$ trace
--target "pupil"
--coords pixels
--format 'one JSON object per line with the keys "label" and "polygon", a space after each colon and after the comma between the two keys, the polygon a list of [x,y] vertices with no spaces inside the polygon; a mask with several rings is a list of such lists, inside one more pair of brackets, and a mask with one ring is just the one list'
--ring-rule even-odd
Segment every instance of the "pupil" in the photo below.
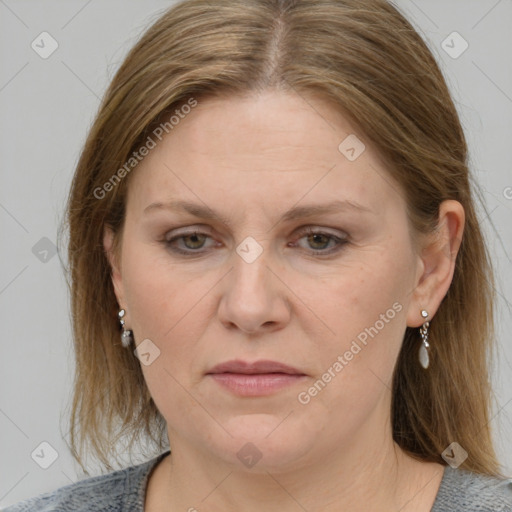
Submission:
{"label": "pupil", "polygon": [[[319,234],[314,234],[312,235],[313,241],[313,243],[320,243],[321,245],[321,239],[324,238],[325,240],[325,235]],[[322,245],[325,245],[325,241],[324,244]]]}
{"label": "pupil", "polygon": [[192,246],[196,247],[195,246],[195,245],[199,240],[199,238],[197,234],[192,234],[194,235],[190,235],[187,237],[191,240]]}

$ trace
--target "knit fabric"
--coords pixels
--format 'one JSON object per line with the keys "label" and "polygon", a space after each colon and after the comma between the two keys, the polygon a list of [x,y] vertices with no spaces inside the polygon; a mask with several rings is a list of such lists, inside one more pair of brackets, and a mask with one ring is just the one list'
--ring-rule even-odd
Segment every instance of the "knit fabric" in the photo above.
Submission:
{"label": "knit fabric", "polygon": [[[13,505],[3,510],[5,512],[143,512],[147,482],[151,471],[169,452],[168,451],[145,463],[112,472],[108,474],[85,479]],[[431,512],[512,512],[512,479],[504,480],[472,473],[446,466],[437,496]]]}
{"label": "knit fabric", "polygon": [[87,478],[44,494],[23,501],[3,509],[2,512],[120,512],[143,512],[147,482],[151,471],[169,452],[168,451],[147,462],[103,475]]}
{"label": "knit fabric", "polygon": [[452,468],[447,466],[431,512],[512,512],[512,479],[505,480]]}

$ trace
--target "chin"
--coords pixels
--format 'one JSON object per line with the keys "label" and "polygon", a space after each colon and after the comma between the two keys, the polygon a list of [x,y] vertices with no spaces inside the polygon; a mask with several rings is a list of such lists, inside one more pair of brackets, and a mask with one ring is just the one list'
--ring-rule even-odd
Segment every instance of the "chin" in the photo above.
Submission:
{"label": "chin", "polygon": [[226,434],[220,439],[210,439],[207,446],[210,451],[230,465],[237,471],[244,469],[253,473],[280,472],[296,469],[301,460],[305,460],[310,452],[315,452],[319,438],[318,433],[320,422],[310,419],[309,422],[292,419],[294,412],[287,416],[256,413],[234,417],[223,424],[232,437]]}

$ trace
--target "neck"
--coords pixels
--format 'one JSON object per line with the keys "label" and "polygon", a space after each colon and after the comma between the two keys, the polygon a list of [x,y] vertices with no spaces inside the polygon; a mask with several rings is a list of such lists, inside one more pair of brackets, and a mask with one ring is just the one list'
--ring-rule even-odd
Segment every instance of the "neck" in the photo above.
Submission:
{"label": "neck", "polygon": [[369,438],[362,433],[345,446],[332,450],[313,464],[309,461],[298,463],[295,469],[281,472],[267,470],[262,466],[244,470],[216,459],[188,444],[186,440],[170,436],[172,452],[163,462],[165,467],[162,474],[161,511],[182,510],[193,511],[197,510],[258,512],[263,509],[272,512],[295,512],[301,509],[311,511],[336,512],[342,511],[361,512],[371,510],[394,510],[404,512],[418,512],[429,511],[437,493],[443,472],[443,467],[437,464],[420,462],[408,456],[393,442],[390,429],[386,429],[386,435],[369,442]]}

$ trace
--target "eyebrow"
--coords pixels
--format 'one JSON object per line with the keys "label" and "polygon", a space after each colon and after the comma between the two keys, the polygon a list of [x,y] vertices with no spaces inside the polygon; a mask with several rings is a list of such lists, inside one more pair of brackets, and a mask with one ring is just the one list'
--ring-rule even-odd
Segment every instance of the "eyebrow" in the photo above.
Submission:
{"label": "eyebrow", "polygon": [[[332,214],[348,211],[355,211],[361,213],[370,213],[376,215],[375,211],[354,201],[348,200],[336,200],[328,203],[299,206],[293,207],[282,215],[278,222],[289,222],[298,219],[311,217],[319,215]],[[156,202],[149,205],[143,210],[143,215],[158,210],[168,210],[172,211],[181,210],[199,218],[215,220],[223,223],[228,226],[231,226],[231,222],[226,217],[207,206],[192,202],[175,200],[166,203]]]}

